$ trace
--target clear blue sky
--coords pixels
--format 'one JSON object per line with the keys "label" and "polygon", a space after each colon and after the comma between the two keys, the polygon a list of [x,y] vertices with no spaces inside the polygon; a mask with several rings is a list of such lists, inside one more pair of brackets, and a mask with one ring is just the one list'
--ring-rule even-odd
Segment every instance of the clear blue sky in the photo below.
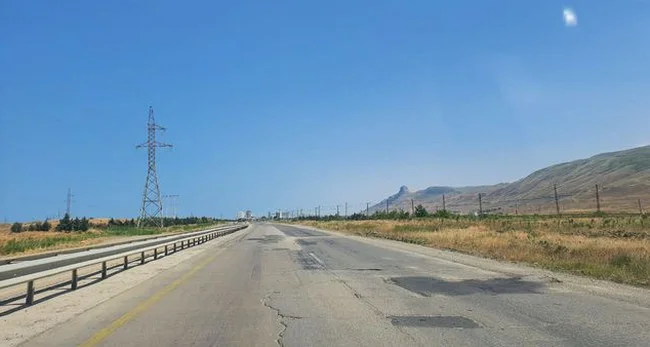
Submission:
{"label": "clear blue sky", "polygon": [[[0,218],[15,220],[41,219],[64,210],[67,187],[74,189],[74,215],[134,217],[138,213],[146,169],[146,153],[134,147],[145,140],[147,107],[154,106],[158,122],[169,129],[160,139],[176,146],[159,154],[159,175],[162,193],[179,195],[179,214],[230,216],[243,209],[265,214],[278,208],[290,209],[349,203],[356,208],[394,193],[403,184],[417,190],[432,185],[473,185],[512,181],[549,164],[650,143],[650,2],[640,0],[510,1],[361,1],[38,1],[4,0],[0,2]],[[576,10],[578,26],[566,26],[562,15],[565,5]]]}

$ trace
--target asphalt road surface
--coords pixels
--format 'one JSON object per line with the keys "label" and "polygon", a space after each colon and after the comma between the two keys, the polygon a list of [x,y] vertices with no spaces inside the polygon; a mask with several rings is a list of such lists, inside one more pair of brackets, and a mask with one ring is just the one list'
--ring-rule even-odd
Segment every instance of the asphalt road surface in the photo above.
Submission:
{"label": "asphalt road surface", "polygon": [[298,227],[258,224],[242,232],[225,246],[209,248],[204,252],[26,342],[25,346],[258,346],[650,346],[650,310],[647,303],[633,303],[574,289],[565,283],[549,278],[516,275],[512,273],[463,264],[409,249],[417,246],[381,241],[356,239]]}

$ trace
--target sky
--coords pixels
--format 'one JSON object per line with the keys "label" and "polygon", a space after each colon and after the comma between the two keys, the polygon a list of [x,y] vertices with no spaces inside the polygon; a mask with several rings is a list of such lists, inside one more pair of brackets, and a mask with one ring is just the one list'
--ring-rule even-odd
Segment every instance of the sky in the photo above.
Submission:
{"label": "sky", "polygon": [[153,105],[157,122],[168,129],[158,138],[175,146],[158,152],[158,175],[162,194],[178,194],[177,214],[234,217],[237,211],[249,209],[259,216],[278,209],[312,209],[321,204],[324,213],[347,202],[351,212],[396,192],[402,184],[414,190],[436,185],[463,186],[515,181],[540,168],[556,163],[649,144],[650,116],[650,2],[641,0],[522,1],[518,0],[398,1],[373,0],[287,1],[41,1],[2,0],[0,4],[0,218],[13,222],[55,217],[64,211],[67,188],[73,190],[72,215],[96,217],[136,217],[139,212],[147,167],[145,151],[134,148],[146,139],[147,109]]}

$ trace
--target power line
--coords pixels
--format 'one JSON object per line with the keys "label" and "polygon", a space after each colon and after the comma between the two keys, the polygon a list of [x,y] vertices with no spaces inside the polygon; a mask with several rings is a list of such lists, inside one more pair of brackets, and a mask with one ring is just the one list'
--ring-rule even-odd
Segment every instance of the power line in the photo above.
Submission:
{"label": "power line", "polygon": [[140,217],[138,220],[138,227],[146,225],[151,225],[161,227],[165,225],[162,217],[163,207],[158,181],[156,165],[156,147],[172,147],[172,145],[156,141],[156,130],[164,131],[165,128],[156,124],[155,121],[153,108],[150,105],[149,110],[147,128],[148,129],[146,142],[135,147],[138,148],[147,147],[148,169],[144,189]]}
{"label": "power line", "polygon": [[[172,209],[174,218],[177,218],[176,201],[176,199],[180,196],[176,194],[173,195],[164,195],[160,196],[164,199],[166,198],[170,200],[171,200]],[[167,217],[169,217],[169,214],[167,214]]]}

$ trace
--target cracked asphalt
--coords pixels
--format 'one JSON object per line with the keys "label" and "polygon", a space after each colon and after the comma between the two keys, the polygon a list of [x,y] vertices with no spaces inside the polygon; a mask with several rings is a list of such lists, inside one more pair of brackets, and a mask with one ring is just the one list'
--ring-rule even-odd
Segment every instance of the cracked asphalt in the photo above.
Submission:
{"label": "cracked asphalt", "polygon": [[648,346],[650,339],[650,296],[646,290],[586,281],[529,268],[447,253],[389,241],[362,239],[293,226],[256,224],[236,237],[217,253],[217,246],[207,247],[201,256],[190,259],[122,293],[27,341],[24,346],[63,346],[84,344],[88,346],[413,346]]}

